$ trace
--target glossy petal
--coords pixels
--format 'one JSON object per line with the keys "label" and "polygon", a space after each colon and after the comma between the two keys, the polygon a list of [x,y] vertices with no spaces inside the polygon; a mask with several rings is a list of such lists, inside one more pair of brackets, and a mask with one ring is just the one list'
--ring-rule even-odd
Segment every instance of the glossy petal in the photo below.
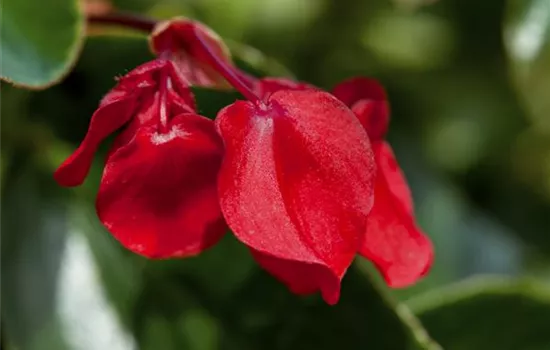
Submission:
{"label": "glossy petal", "polygon": [[139,127],[134,138],[114,151],[107,161],[97,199],[96,206],[99,218],[109,231],[128,249],[150,258],[161,258],[191,256],[196,254],[216,243],[226,230],[219,206],[216,184],[217,175],[221,160],[223,147],[212,121],[194,114],[183,114],[172,118],[167,133],[158,133],[155,125],[147,125]]}
{"label": "glossy petal", "polygon": [[293,81],[293,80],[285,78],[275,78],[269,77],[269,78],[256,79],[253,83],[252,89],[261,99],[266,100],[274,93],[281,90],[294,90],[298,91],[307,90],[321,90],[316,87],[312,85],[306,83]]}
{"label": "glossy petal", "polygon": [[372,141],[377,141],[382,139],[387,131],[389,123],[389,106],[385,92],[382,86],[376,80],[360,77],[350,79],[339,84],[333,89],[333,94],[344,103],[351,108],[367,131]]}
{"label": "glossy petal", "polygon": [[189,85],[193,85],[209,87],[229,87],[225,80],[219,73],[210,66],[208,57],[206,56],[202,47],[198,42],[196,37],[195,30],[199,30],[211,49],[218,58],[227,62],[231,61],[229,50],[221,38],[211,29],[199,22],[181,17],[159,23],[153,31],[149,39],[151,49],[155,54],[160,55],[167,54],[177,63],[177,67],[184,79]]}
{"label": "glossy petal", "polygon": [[307,291],[320,290],[325,300],[332,304],[338,300],[340,280],[351,263],[361,243],[372,202],[374,166],[371,147],[365,132],[351,111],[330,94],[316,91],[279,91],[270,96],[265,107],[256,106],[249,102],[239,101],[219,112],[216,122],[226,146],[226,152],[219,178],[220,203],[227,222],[239,240],[268,258],[258,260],[266,269],[293,289]]}
{"label": "glossy petal", "polygon": [[194,99],[189,89],[185,87],[177,73],[172,62],[164,60],[153,60],[136,68],[120,79],[118,84],[102,99],[97,110],[92,116],[86,136],[77,149],[54,173],[54,177],[61,186],[78,186],[84,181],[90,169],[94,155],[100,143],[107,137],[125,125],[137,114],[141,124],[152,118],[155,111],[142,112],[151,107],[155,92],[161,74],[168,78],[173,92],[177,92],[178,98],[171,98],[172,103],[179,106],[178,112],[194,112]]}
{"label": "glossy petal", "polygon": [[383,142],[373,144],[376,161],[379,169],[376,176],[375,203],[369,216],[365,238],[360,253],[375,264],[390,287],[405,287],[415,282],[424,275],[432,264],[433,256],[433,248],[431,242],[417,226],[413,216],[409,190],[391,149],[387,143]]}

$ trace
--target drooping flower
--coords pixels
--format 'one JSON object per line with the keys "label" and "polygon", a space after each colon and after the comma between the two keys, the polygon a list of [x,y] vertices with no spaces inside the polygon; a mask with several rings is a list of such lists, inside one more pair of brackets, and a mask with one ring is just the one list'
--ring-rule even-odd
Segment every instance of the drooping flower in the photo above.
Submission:
{"label": "drooping flower", "polygon": [[368,214],[372,205],[374,167],[371,148],[367,135],[351,111],[342,103],[328,93],[317,91],[294,91],[282,90],[271,95],[267,100],[257,104],[239,101],[221,110],[215,122],[224,141],[226,150],[219,178],[220,203],[228,224],[238,239],[247,245],[260,265],[284,282],[296,293],[310,293],[320,290],[327,303],[335,303],[339,296],[340,282],[361,244]]}
{"label": "drooping flower", "polygon": [[78,149],[59,167],[54,176],[58,183],[64,186],[75,186],[81,184],[87,175],[99,144],[108,136],[121,129],[120,133],[115,139],[106,161],[96,203],[98,216],[107,229],[127,248],[139,254],[152,258],[160,258],[195,255],[218,241],[226,229],[219,207],[216,185],[216,179],[221,161],[223,146],[212,121],[196,114],[193,97],[187,85],[171,60],[157,59],[137,67],[120,79],[114,89],[105,96],[91,119],[87,134]]}
{"label": "drooping flower", "polygon": [[[228,225],[238,239],[250,248],[257,262],[296,293],[307,294],[320,291],[326,303],[336,304],[340,293],[340,282],[362,243],[368,213],[372,206],[375,169],[371,146],[367,134],[351,110],[329,93],[312,88],[301,91],[289,88],[271,92],[269,87],[255,91],[254,82],[243,78],[243,74],[225,61],[219,59],[206,43],[203,47],[210,63],[249,101],[238,101],[222,109],[216,117],[216,126],[225,144],[225,153],[218,180],[218,187],[222,211]],[[197,39],[201,42],[201,33],[197,33]]]}
{"label": "drooping flower", "polygon": [[[332,94],[348,106],[353,112],[369,135],[375,157],[376,173],[374,205],[368,217],[367,229],[359,253],[373,262],[391,287],[405,287],[415,282],[429,270],[433,259],[433,248],[430,241],[415,223],[412,197],[408,185],[391,148],[384,138],[389,126],[389,106],[385,90],[379,83],[372,79],[359,77],[350,79],[339,84],[333,89]],[[319,89],[306,83],[297,82],[284,78],[262,78],[254,81],[254,89],[266,96],[285,90],[305,91],[304,90],[314,91]]]}

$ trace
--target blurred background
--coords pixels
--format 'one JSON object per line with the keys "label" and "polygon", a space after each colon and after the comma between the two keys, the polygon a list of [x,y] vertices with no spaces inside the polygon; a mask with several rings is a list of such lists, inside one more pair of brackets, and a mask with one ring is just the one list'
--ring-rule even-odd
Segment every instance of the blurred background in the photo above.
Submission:
{"label": "blurred background", "polygon": [[[447,349],[550,349],[550,294],[532,285],[550,285],[550,0],[156,0],[115,0],[115,7],[165,19],[178,14],[203,21],[232,43],[240,62],[266,74],[283,74],[283,65],[298,78],[328,89],[347,77],[362,75],[378,78],[388,90],[392,111],[390,139],[414,194],[418,223],[434,241],[436,256],[432,271],[418,286],[389,293],[417,313],[431,335]],[[1,115],[2,265],[2,349],[64,350],[189,349],[413,349],[408,334],[377,302],[369,280],[370,264],[359,259],[344,280],[342,301],[334,308],[323,305],[318,296],[295,297],[256,266],[246,249],[228,234],[220,244],[197,258],[150,262],[125,250],[105,231],[94,214],[94,202],[104,159],[99,156],[85,185],[76,189],[60,189],[53,181],[52,172],[83,138],[91,115],[101,97],[113,86],[113,79],[152,57],[142,36],[125,35],[118,37],[94,36],[88,39],[74,71],[55,87],[39,92],[21,90],[2,83]],[[430,313],[426,301],[464,287],[472,294],[476,283],[507,277],[506,281],[526,281],[534,298],[499,298],[517,285],[503,283],[488,300]],[[202,92],[198,94],[200,110],[210,117],[233,97]]]}

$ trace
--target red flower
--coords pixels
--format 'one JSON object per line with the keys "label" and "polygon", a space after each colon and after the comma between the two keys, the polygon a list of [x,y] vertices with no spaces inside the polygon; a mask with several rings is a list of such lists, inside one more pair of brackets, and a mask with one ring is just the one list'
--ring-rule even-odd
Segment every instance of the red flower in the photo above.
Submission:
{"label": "red flower", "polygon": [[361,244],[368,214],[372,205],[374,166],[370,144],[367,135],[351,111],[330,94],[318,91],[293,91],[283,90],[272,94],[263,104],[239,101],[221,110],[215,122],[227,148],[219,178],[220,203],[228,224],[238,239],[250,247],[259,264],[286,284],[295,293],[310,293],[320,290],[327,303],[334,304],[339,299],[340,282]]}
{"label": "red flower", "polygon": [[[387,129],[389,110],[383,89],[372,81],[358,78],[338,85],[332,95],[308,84],[273,78],[257,80],[234,68],[219,39],[206,28],[192,21],[176,20],[163,23],[152,32],[151,45],[163,58],[169,52],[170,60],[158,59],[140,66],[122,78],[117,85],[102,101],[92,117],[88,133],[79,148],[56,172],[55,177],[60,184],[71,187],[82,183],[88,172],[95,151],[104,138],[122,127],[108,155],[97,199],[98,216],[111,233],[126,247],[148,257],[164,258],[194,255],[212,245],[222,236],[227,224],[239,240],[249,247],[257,262],[296,293],[307,294],[320,291],[326,303],[338,302],[341,280],[358,252],[375,263],[391,286],[402,286],[412,283],[428,270],[432,257],[431,244],[415,225],[410,193],[389,146],[382,139]],[[215,122],[197,115],[189,84],[216,86],[230,83],[250,101],[238,101],[220,111]]]}
{"label": "red flower", "polygon": [[[368,219],[366,233],[359,253],[373,262],[391,287],[403,287],[414,283],[429,270],[433,259],[433,248],[429,240],[416,225],[414,218],[413,202],[409,188],[390,146],[383,138],[387,131],[389,123],[389,107],[384,89],[375,80],[364,78],[354,78],[337,85],[333,90],[333,94],[351,109],[369,135],[374,153],[377,171],[375,186],[374,205]],[[302,91],[319,89],[313,86],[283,78],[264,78],[254,81],[254,90],[268,96],[278,91],[291,90]]]}
{"label": "red flower", "polygon": [[75,186],[81,184],[86,177],[98,145],[109,135],[123,127],[122,131],[116,138],[107,158],[96,203],[99,218],[111,233],[127,248],[139,254],[153,258],[159,258],[194,255],[215,243],[223,234],[226,228],[220,211],[215,181],[221,161],[223,146],[212,121],[196,114],[192,95],[171,61],[158,59],[138,67],[120,79],[116,87],[104,97],[91,120],[87,135],[79,147],[56,171],[55,178],[62,186]]}

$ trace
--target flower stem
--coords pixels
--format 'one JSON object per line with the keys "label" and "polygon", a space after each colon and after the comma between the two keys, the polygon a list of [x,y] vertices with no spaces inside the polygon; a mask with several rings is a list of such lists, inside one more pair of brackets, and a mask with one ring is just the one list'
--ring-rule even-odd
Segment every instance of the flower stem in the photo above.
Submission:
{"label": "flower stem", "polygon": [[236,69],[215,54],[203,36],[199,29],[195,28],[193,31],[198,42],[208,57],[211,66],[216,70],[236,89],[247,99],[252,102],[261,104],[262,102],[258,95],[249,87],[249,81],[246,81],[243,76],[236,71]]}
{"label": "flower stem", "polygon": [[114,12],[106,14],[98,15],[89,15],[87,18],[87,22],[90,24],[98,24],[119,26],[137,30],[143,32],[150,33],[153,29],[157,23],[157,21],[150,18],[145,17],[134,14],[121,12]]}

